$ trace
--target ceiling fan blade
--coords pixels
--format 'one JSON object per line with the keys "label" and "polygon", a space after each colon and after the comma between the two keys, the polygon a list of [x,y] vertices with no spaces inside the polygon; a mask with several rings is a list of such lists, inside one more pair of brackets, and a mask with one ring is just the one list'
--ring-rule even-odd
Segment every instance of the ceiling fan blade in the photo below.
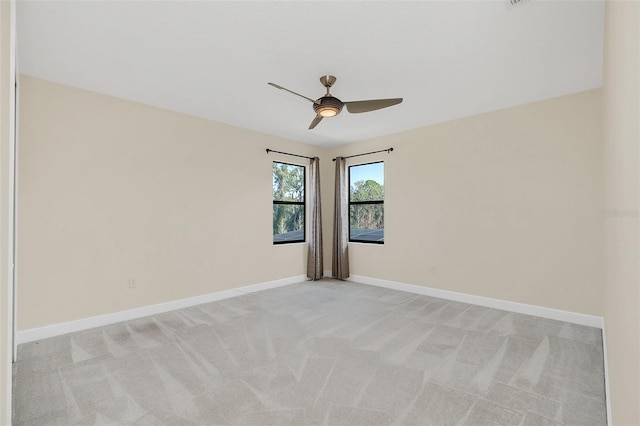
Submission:
{"label": "ceiling fan blade", "polygon": [[370,100],[347,102],[344,103],[349,113],[360,113],[372,111],[396,105],[402,102],[404,98],[393,98],[389,99],[382,99]]}
{"label": "ceiling fan blade", "polygon": [[319,114],[318,114],[311,123],[308,129],[310,130],[315,128],[316,126],[323,118],[324,117]]}
{"label": "ceiling fan blade", "polygon": [[303,98],[313,103],[316,103],[316,100],[312,99],[297,93],[278,85],[274,83],[269,82],[268,84],[278,89],[286,91]]}

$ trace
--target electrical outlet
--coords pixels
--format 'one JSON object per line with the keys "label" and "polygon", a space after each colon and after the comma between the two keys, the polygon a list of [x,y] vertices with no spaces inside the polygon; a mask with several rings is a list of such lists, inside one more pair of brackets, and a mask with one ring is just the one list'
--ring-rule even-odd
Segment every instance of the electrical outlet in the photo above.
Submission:
{"label": "electrical outlet", "polygon": [[135,278],[130,278],[128,281],[128,286],[131,290],[132,289],[137,287],[137,284]]}

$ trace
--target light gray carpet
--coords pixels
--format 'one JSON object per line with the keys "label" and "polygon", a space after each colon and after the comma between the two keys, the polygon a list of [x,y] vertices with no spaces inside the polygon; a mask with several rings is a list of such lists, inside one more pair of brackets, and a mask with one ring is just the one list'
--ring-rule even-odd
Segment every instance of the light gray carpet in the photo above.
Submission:
{"label": "light gray carpet", "polygon": [[120,425],[200,425],[213,424],[236,425],[372,425],[395,424],[443,425],[606,425],[602,340],[598,329],[348,282],[323,281],[302,283],[132,321],[20,345],[14,372],[14,421],[16,425]]}

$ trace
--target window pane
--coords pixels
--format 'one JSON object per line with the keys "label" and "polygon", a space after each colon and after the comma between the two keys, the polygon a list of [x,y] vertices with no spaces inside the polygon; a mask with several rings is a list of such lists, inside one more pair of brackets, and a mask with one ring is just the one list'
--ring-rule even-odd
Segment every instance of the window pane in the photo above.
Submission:
{"label": "window pane", "polygon": [[304,167],[295,165],[273,162],[273,201],[289,201],[304,202],[304,186],[305,182]]}
{"label": "window pane", "polygon": [[350,240],[377,242],[384,242],[384,204],[358,204],[350,206]]}
{"label": "window pane", "polygon": [[280,242],[304,241],[304,205],[291,205],[273,204],[273,242]]}
{"label": "window pane", "polygon": [[349,240],[359,242],[384,243],[384,162],[368,163],[349,167],[349,183],[350,187],[349,198],[349,213],[350,217],[349,232]]}
{"label": "window pane", "polygon": [[350,176],[349,180],[350,184],[350,201],[379,201],[384,200],[384,162],[375,163],[356,166],[351,166],[349,169]]}
{"label": "window pane", "polygon": [[272,169],[273,213],[273,243],[277,244],[295,242],[304,242],[305,236],[305,167],[300,165],[290,164],[277,162],[273,162]]}

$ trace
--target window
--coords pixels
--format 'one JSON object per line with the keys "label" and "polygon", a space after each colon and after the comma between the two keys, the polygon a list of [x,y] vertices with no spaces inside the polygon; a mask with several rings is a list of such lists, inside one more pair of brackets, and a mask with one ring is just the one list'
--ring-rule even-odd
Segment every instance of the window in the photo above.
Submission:
{"label": "window", "polygon": [[384,244],[384,162],[377,162],[368,164],[349,166],[349,214],[350,218],[349,225],[349,242],[356,242]]}
{"label": "window", "polygon": [[282,244],[300,242],[305,242],[305,167],[298,165],[277,162],[273,162],[273,244]]}

